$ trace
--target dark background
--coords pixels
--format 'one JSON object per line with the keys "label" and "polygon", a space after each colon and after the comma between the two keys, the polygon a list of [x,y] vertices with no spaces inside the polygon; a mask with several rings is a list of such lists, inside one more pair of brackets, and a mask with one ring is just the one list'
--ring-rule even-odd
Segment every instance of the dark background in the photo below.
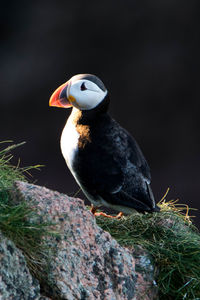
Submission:
{"label": "dark background", "polygon": [[[41,172],[33,173],[38,184],[72,195],[78,190],[77,186],[69,172],[61,155],[59,147],[60,133],[71,110],[48,108],[49,96],[59,85],[77,73],[93,73],[101,78],[110,92],[111,102],[110,112],[115,119],[133,134],[141,147],[150,165],[152,173],[152,186],[157,202],[162,197],[168,187],[171,187],[167,200],[179,198],[181,203],[186,203],[193,207],[200,208],[199,190],[200,147],[199,124],[199,78],[200,57],[199,40],[200,33],[199,18],[200,14],[199,1],[154,0],[150,1],[131,0],[71,1],[26,1],[4,2],[1,6],[0,19],[2,31],[0,51],[1,112],[0,119],[0,141],[10,139],[16,142],[27,141],[26,145],[15,151],[14,163],[19,156],[23,165],[42,164],[46,165]],[[200,218],[196,217],[196,222],[200,222]],[[192,214],[199,215],[199,211]]]}

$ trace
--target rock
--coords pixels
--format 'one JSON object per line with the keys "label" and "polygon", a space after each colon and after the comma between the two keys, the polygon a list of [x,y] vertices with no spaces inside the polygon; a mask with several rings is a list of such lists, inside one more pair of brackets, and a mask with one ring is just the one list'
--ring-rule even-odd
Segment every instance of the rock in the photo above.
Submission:
{"label": "rock", "polygon": [[27,267],[25,259],[21,251],[17,249],[13,242],[9,240],[0,233],[0,293],[0,299],[3,300],[13,299],[17,300],[30,299],[32,300],[37,299],[46,299],[40,297],[40,287],[38,281],[32,277]]}
{"label": "rock", "polygon": [[125,299],[129,300],[146,299],[155,299],[157,293],[157,289],[154,283],[153,278],[154,269],[148,256],[144,251],[135,251],[120,246],[109,234],[97,226],[95,218],[86,208],[83,201],[76,198],[72,198],[46,188],[22,182],[16,182],[11,194],[14,200],[18,202],[22,200],[27,202],[38,211],[38,219],[33,221],[42,222],[52,222],[55,224],[54,229],[59,232],[59,236],[51,236],[47,237],[46,242],[51,250],[52,255],[48,262],[48,274],[44,274],[43,283],[45,289],[48,296],[54,299],[66,299],[70,300],[77,299],[108,299],[112,300]]}
{"label": "rock", "polygon": [[144,299],[148,300],[153,299],[157,299],[157,287],[156,283],[154,279],[155,271],[149,256],[148,253],[146,253],[143,248],[138,246],[132,250],[132,254],[135,259],[135,269],[137,276],[136,288],[136,292],[137,296],[136,299]]}

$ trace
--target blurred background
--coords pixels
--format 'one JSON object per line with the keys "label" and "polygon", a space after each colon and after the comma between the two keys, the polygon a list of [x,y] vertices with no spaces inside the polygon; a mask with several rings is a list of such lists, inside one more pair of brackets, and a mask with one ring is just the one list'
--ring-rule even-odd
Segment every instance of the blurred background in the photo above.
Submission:
{"label": "blurred background", "polygon": [[[161,199],[167,188],[171,187],[167,199],[180,199],[180,203],[186,203],[191,207],[200,208],[199,192],[200,186],[199,178],[200,160],[200,134],[199,105],[200,91],[199,87],[200,47],[199,1],[155,0],[151,1],[128,0],[74,1],[32,0],[1,3],[0,20],[1,24],[0,67],[1,96],[0,105],[0,141],[11,139],[16,143],[26,141],[26,145],[15,151],[14,163],[20,157],[22,167],[39,163],[46,165],[41,171],[33,174],[37,184],[72,195],[79,189],[69,172],[61,155],[59,144],[62,129],[71,110],[48,107],[49,96],[59,85],[77,73],[93,73],[102,79],[110,93],[111,101],[110,114],[136,138],[151,168],[152,178],[152,186],[157,202]],[[195,211],[195,222],[200,225],[200,213]]]}

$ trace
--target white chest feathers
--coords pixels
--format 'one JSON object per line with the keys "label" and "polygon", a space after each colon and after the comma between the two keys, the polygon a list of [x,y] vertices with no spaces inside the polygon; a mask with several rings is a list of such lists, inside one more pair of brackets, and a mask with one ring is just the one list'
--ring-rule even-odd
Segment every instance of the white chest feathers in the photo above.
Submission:
{"label": "white chest feathers", "polygon": [[63,130],[61,137],[61,148],[62,154],[66,162],[68,167],[73,174],[73,171],[72,166],[75,155],[78,150],[78,146],[79,136],[80,136],[76,129],[75,125],[73,123],[70,118],[69,118]]}

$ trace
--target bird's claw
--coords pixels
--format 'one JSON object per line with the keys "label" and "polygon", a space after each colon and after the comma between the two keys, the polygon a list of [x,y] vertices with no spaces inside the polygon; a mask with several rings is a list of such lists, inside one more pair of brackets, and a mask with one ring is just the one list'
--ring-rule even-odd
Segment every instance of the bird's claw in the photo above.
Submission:
{"label": "bird's claw", "polygon": [[124,213],[120,212],[115,216],[109,215],[103,212],[96,212],[95,211],[94,216],[103,216],[108,218],[119,219],[124,215],[122,214]]}
{"label": "bird's claw", "polygon": [[103,216],[109,218],[119,219],[124,215],[122,214],[124,213],[120,212],[115,216],[109,215],[103,212],[96,212],[97,208],[92,205],[90,210],[94,216]]}

